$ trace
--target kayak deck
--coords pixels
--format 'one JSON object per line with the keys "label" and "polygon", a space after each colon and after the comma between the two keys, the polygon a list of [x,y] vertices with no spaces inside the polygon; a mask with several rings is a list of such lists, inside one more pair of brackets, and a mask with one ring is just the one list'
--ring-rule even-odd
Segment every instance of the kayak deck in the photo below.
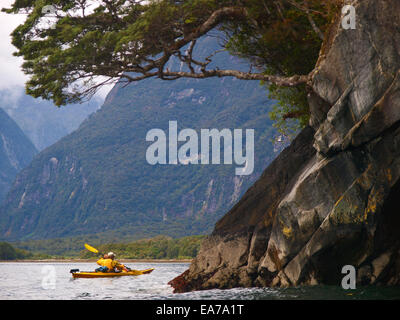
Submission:
{"label": "kayak deck", "polygon": [[125,271],[121,272],[110,272],[106,273],[102,272],[84,272],[86,271],[72,273],[73,278],[105,278],[112,277],[131,276],[135,276],[152,273],[151,272],[155,269],[154,268],[143,270],[133,270],[126,272]]}

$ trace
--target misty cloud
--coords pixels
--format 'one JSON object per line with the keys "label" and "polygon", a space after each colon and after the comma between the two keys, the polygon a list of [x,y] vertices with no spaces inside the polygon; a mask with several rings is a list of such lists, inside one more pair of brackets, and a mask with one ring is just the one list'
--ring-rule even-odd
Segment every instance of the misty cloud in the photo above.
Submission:
{"label": "misty cloud", "polygon": [[[7,94],[2,94],[2,100],[7,99],[8,103],[13,104],[20,98],[20,96],[24,91],[24,85],[28,78],[21,69],[21,66],[23,62],[22,58],[13,56],[13,52],[17,50],[12,44],[10,35],[15,28],[26,20],[26,14],[8,14],[0,12],[0,19],[1,23],[0,34],[0,91],[3,91]],[[97,97],[104,100],[107,95],[112,88],[112,86],[106,86],[97,93]],[[9,8],[14,1],[12,0],[1,0],[0,8]]]}

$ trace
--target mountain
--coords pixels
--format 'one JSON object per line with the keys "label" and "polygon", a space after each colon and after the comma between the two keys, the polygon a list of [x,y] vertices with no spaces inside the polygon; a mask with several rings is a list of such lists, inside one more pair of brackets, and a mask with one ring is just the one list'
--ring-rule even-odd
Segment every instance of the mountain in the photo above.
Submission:
{"label": "mountain", "polygon": [[[267,93],[258,81],[242,81],[231,78],[216,78],[205,80],[181,79],[174,81],[164,81],[157,79],[149,79],[129,85],[117,84],[110,93],[101,109],[89,116],[77,130],[40,153],[25,170],[20,173],[0,212],[0,236],[6,239],[38,239],[75,236],[100,233],[108,239],[128,236],[136,239],[160,234],[178,236],[207,233],[221,216],[237,202],[247,188],[255,181],[262,171],[275,156],[273,140],[276,134],[268,115],[272,102],[267,99]],[[203,165],[150,165],[146,159],[146,151],[152,143],[145,140],[147,133],[153,129],[161,129],[168,133],[169,121],[177,121],[178,130],[190,128],[200,135],[201,129],[254,129],[255,160],[253,173],[249,175],[236,175],[237,164]],[[223,52],[216,63],[235,63],[244,68],[249,66]],[[199,56],[208,56],[215,48],[215,38],[206,38],[205,52],[199,52]]]}
{"label": "mountain", "polygon": [[18,88],[11,90],[6,90],[0,91],[0,104],[7,113],[19,126],[33,143],[38,150],[40,151],[51,145],[63,137],[76,130],[79,126],[89,115],[97,110],[101,105],[100,98],[96,98],[82,104],[67,105],[65,108],[58,108],[48,101],[34,98],[25,94],[23,88]]}
{"label": "mountain", "polygon": [[0,202],[4,199],[16,176],[19,171],[27,166],[37,152],[37,151],[29,139],[25,135],[15,122],[11,119],[4,110],[0,108]]}
{"label": "mountain", "polygon": [[216,288],[249,287],[253,286],[280,287],[311,285],[328,285],[339,288],[350,281],[358,286],[381,285],[400,286],[400,216],[399,212],[400,184],[400,2],[396,0],[365,0],[353,2],[357,9],[357,24],[355,30],[342,29],[340,19],[336,20],[318,61],[308,90],[311,115],[310,127],[305,128],[287,149],[280,154],[242,198],[216,225],[212,233],[202,244],[200,252],[188,270],[171,282],[177,292]]}

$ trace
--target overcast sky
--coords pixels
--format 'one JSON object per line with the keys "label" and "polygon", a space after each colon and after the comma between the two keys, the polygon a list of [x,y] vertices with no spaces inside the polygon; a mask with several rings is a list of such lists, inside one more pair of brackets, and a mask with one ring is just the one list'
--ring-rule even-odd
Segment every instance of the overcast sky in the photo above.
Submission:
{"label": "overcast sky", "polygon": [[[24,15],[9,15],[4,13],[0,13],[0,20],[1,24],[0,31],[0,90],[11,89],[17,86],[23,86],[26,79],[26,77],[20,69],[22,63],[22,59],[13,56],[12,54],[15,50],[15,48],[11,43],[10,33],[20,24],[24,21],[25,17]],[[13,0],[2,0],[0,7],[9,7]]]}
{"label": "overcast sky", "polygon": [[[11,43],[11,39],[10,34],[15,28],[25,20],[26,15],[21,15],[7,14],[0,12],[0,90],[9,90],[11,95],[17,95],[20,90],[16,90],[23,87],[27,78],[21,70],[22,59],[18,57],[15,57],[11,54],[17,50]],[[0,8],[9,7],[15,1],[11,0],[1,0]],[[109,87],[99,92],[99,96],[103,98],[105,97],[111,88]]]}

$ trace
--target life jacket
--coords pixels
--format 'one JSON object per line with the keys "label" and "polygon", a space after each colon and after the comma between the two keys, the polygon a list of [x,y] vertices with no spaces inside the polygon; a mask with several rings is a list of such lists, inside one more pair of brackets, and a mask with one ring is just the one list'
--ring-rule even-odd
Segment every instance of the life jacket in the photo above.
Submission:
{"label": "life jacket", "polygon": [[102,258],[97,261],[97,264],[101,265],[99,266],[107,267],[109,271],[113,270],[114,266],[113,260],[111,259],[106,259]]}

